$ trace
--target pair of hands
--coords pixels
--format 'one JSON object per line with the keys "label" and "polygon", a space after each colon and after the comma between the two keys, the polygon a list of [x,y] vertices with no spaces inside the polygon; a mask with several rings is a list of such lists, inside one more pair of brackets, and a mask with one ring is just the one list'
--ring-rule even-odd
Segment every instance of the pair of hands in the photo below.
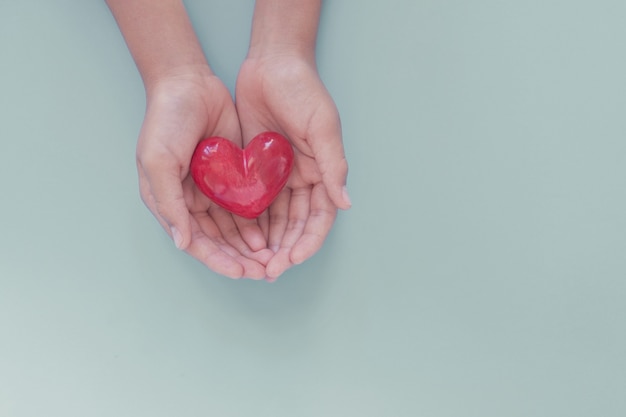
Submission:
{"label": "pair of hands", "polygon": [[[348,168],[343,149],[339,117],[335,104],[318,76],[314,63],[302,57],[284,55],[248,58],[243,63],[237,80],[235,105],[228,90],[207,66],[178,67],[157,81],[147,93],[147,108],[137,147],[137,161],[141,196],[146,205],[173,239],[178,248],[184,250],[216,272],[229,277],[274,280],[291,266],[305,261],[321,247],[337,215],[337,209],[349,209],[350,203],[345,186]],[[234,215],[219,207],[200,192],[189,175],[189,163],[197,143],[204,137],[223,136],[244,147],[254,136],[264,131],[277,131],[289,139],[294,147],[294,167],[286,186],[273,203],[259,218],[251,220]]]}

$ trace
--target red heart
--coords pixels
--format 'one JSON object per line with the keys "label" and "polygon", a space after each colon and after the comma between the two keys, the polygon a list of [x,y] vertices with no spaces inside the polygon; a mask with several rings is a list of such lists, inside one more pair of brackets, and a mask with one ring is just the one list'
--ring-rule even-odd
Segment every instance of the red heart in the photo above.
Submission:
{"label": "red heart", "polygon": [[212,137],[204,139],[197,145],[191,160],[191,174],[196,184],[201,191],[217,204],[235,214],[248,218],[256,218],[270,205],[285,185],[292,169],[294,155],[292,147],[286,138],[275,132],[265,132],[256,136],[243,150],[232,142],[221,137]]}

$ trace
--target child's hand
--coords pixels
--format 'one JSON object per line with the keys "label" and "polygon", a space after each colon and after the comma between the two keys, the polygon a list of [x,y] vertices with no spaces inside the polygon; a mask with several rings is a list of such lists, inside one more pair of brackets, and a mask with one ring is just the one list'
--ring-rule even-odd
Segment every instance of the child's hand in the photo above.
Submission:
{"label": "child's hand", "polygon": [[351,206],[345,187],[348,166],[344,155],[339,117],[335,104],[320,79],[313,63],[303,57],[287,54],[280,54],[271,56],[248,58],[242,65],[236,87],[236,101],[245,144],[260,132],[270,130],[284,134],[293,143],[295,155],[294,168],[286,187],[264,215],[270,218],[261,220],[269,223],[268,246],[275,253],[266,268],[268,279],[273,280],[294,264],[302,263],[320,249],[334,222],[338,208],[346,209]]}
{"label": "child's hand", "polygon": [[[177,247],[185,250],[215,271],[228,276],[274,279],[292,265],[306,260],[320,248],[336,217],[337,208],[347,209],[350,205],[345,186],[347,170],[337,109],[315,70],[315,42],[322,0],[256,0],[249,55],[242,67],[237,84],[237,110],[225,86],[212,74],[182,2],[174,0],[153,1],[149,0],[107,0],[142,77],[148,98],[146,115],[138,143],[137,156],[141,194],[144,202],[175,241]],[[189,164],[196,145],[205,136],[224,136],[242,145],[241,129],[246,142],[262,131],[275,130],[289,137],[295,149],[295,166],[286,187],[266,213],[257,220],[247,220],[230,214],[217,206],[198,191],[189,175]]]}
{"label": "child's hand", "polygon": [[218,273],[234,278],[245,277],[260,279],[265,277],[265,265],[272,256],[257,221],[234,216],[214,204],[197,189],[189,174],[189,163],[196,145],[202,138],[210,136],[222,136],[230,139],[241,145],[241,134],[236,111],[228,90],[208,69],[193,67],[177,69],[152,84],[147,93],[147,109],[137,146],[137,159],[141,196],[147,206],[174,240],[178,248],[183,249]]}

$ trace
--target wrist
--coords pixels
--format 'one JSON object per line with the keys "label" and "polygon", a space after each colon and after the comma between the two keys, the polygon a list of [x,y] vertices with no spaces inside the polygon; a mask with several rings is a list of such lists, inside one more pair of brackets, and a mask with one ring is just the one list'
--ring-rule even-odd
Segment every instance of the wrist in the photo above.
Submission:
{"label": "wrist", "polygon": [[208,64],[202,64],[184,64],[168,66],[157,69],[159,70],[150,71],[146,73],[142,73],[143,80],[146,93],[149,96],[159,89],[159,87],[165,84],[178,83],[196,83],[202,85],[208,79],[215,76]]}
{"label": "wrist", "polygon": [[311,62],[315,62],[315,52],[317,32],[321,7],[321,0],[256,0],[248,58],[256,58],[276,56],[295,56]]}
{"label": "wrist", "polygon": [[280,57],[291,57],[313,63],[315,62],[315,45],[306,44],[281,40],[264,39],[260,39],[255,42],[251,42],[247,55],[247,59],[258,59]]}
{"label": "wrist", "polygon": [[181,73],[198,73],[203,74],[210,70],[203,52],[187,14],[182,0],[107,0],[108,5],[112,12],[118,24],[143,80],[147,91],[160,80]]}

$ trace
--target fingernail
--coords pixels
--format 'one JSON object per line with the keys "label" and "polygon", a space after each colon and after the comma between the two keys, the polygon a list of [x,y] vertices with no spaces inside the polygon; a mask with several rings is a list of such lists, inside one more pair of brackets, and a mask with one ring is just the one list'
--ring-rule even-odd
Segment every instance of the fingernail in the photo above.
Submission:
{"label": "fingernail", "polygon": [[349,207],[351,207],[352,204],[348,193],[347,188],[346,186],[343,187],[342,196],[345,202],[347,202]]}
{"label": "fingernail", "polygon": [[175,227],[171,227],[171,234],[174,241],[175,245],[178,249],[182,249],[183,239],[182,235],[179,230]]}

